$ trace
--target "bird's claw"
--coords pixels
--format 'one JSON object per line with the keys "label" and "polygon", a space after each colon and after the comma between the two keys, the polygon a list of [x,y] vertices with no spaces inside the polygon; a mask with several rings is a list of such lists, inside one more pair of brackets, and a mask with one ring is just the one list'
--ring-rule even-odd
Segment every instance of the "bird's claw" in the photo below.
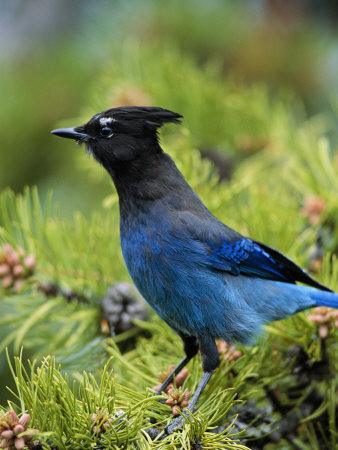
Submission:
{"label": "bird's claw", "polygon": [[165,430],[168,436],[169,435],[175,432],[176,429],[184,427],[183,426],[183,422],[185,422],[185,420],[184,416],[185,416],[188,417],[189,413],[190,412],[186,410],[183,414],[185,414],[174,419],[165,429]]}
{"label": "bird's claw", "polygon": [[185,415],[184,416],[182,415],[174,419],[171,423],[166,426],[164,430],[151,427],[146,430],[147,434],[151,437],[152,440],[156,439],[161,433],[163,433],[162,437],[159,439],[162,439],[169,435],[174,433],[177,429],[182,428],[185,421],[185,417],[183,416],[188,417],[189,413],[190,412],[186,410],[183,414]]}
{"label": "bird's claw", "polygon": [[149,435],[152,440],[154,440],[164,431],[153,427],[149,427],[151,428],[146,429],[146,433]]}

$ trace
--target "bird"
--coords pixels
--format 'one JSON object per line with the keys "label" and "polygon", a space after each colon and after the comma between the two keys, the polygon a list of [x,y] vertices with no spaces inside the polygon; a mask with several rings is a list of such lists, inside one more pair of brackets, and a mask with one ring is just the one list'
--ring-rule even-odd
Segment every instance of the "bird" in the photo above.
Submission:
{"label": "bird", "polygon": [[[314,279],[287,257],[269,246],[244,236],[225,225],[210,212],[186,181],[170,156],[164,152],[160,144],[158,131],[166,123],[180,124],[184,116],[167,109],[145,106],[125,106],[106,110],[93,116],[86,124],[80,126],[53,130],[54,135],[84,143],[88,152],[104,167],[112,179],[119,196],[121,248],[128,271],[139,291],[156,313],[181,337],[185,356],[159,388],[158,394],[165,390],[185,365],[200,351],[202,361],[203,375],[185,411],[186,416],[194,410],[201,394],[218,366],[220,361],[215,340],[222,339],[229,343],[238,341],[249,345],[261,331],[264,324],[287,317],[312,307],[319,306],[338,308],[338,295]],[[167,435],[183,426],[184,418],[183,414],[171,422],[166,428]]]}

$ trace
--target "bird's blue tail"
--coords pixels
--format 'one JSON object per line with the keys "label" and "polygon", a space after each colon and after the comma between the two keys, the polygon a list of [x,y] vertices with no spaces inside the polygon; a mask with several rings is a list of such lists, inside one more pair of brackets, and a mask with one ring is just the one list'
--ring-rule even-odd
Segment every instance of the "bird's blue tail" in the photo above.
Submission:
{"label": "bird's blue tail", "polygon": [[338,294],[336,293],[324,291],[318,291],[316,290],[311,294],[311,298],[315,301],[315,306],[324,306],[334,308],[338,308]]}

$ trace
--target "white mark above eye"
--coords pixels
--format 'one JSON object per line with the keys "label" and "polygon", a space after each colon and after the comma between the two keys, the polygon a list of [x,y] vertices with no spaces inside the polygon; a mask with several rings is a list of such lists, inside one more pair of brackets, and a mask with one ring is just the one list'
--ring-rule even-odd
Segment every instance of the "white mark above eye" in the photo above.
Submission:
{"label": "white mark above eye", "polygon": [[101,126],[106,126],[112,123],[112,122],[116,122],[116,119],[115,119],[111,117],[102,117],[104,118],[100,118],[99,121]]}

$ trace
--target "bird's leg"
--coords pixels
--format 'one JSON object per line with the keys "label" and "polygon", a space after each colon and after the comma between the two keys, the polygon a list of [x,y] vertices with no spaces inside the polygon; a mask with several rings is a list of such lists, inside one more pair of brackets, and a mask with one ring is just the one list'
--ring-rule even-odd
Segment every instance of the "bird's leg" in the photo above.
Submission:
{"label": "bird's leg", "polygon": [[[193,411],[199,398],[206,386],[211,377],[219,364],[219,356],[217,347],[214,340],[209,336],[204,336],[198,338],[199,345],[202,357],[202,364],[204,373],[197,387],[197,388],[186,409],[185,415],[187,415],[189,411]],[[182,427],[183,423],[183,415],[177,418],[166,427],[167,434],[171,434],[178,428]]]}
{"label": "bird's leg", "polygon": [[157,394],[161,394],[161,392],[166,390],[170,383],[172,383],[174,378],[186,365],[186,364],[190,361],[191,357],[185,356],[180,362],[173,370],[170,374],[162,384],[157,390]]}
{"label": "bird's leg", "polygon": [[167,388],[172,381],[173,383],[174,376],[178,374],[186,365],[197,353],[199,346],[196,337],[192,336],[188,336],[181,334],[181,339],[182,337],[184,351],[186,355],[170,374],[167,378],[158,389],[157,392],[159,394]]}
{"label": "bird's leg", "polygon": [[[170,374],[162,384],[157,390],[157,394],[161,394],[161,392],[165,391],[169,384],[173,382],[174,376],[178,374],[186,365],[197,353],[199,346],[197,339],[193,336],[188,336],[181,334],[180,335],[183,342],[183,348],[186,355]],[[156,423],[156,419],[151,417],[150,420],[151,423]],[[165,400],[158,400],[164,404]]]}

